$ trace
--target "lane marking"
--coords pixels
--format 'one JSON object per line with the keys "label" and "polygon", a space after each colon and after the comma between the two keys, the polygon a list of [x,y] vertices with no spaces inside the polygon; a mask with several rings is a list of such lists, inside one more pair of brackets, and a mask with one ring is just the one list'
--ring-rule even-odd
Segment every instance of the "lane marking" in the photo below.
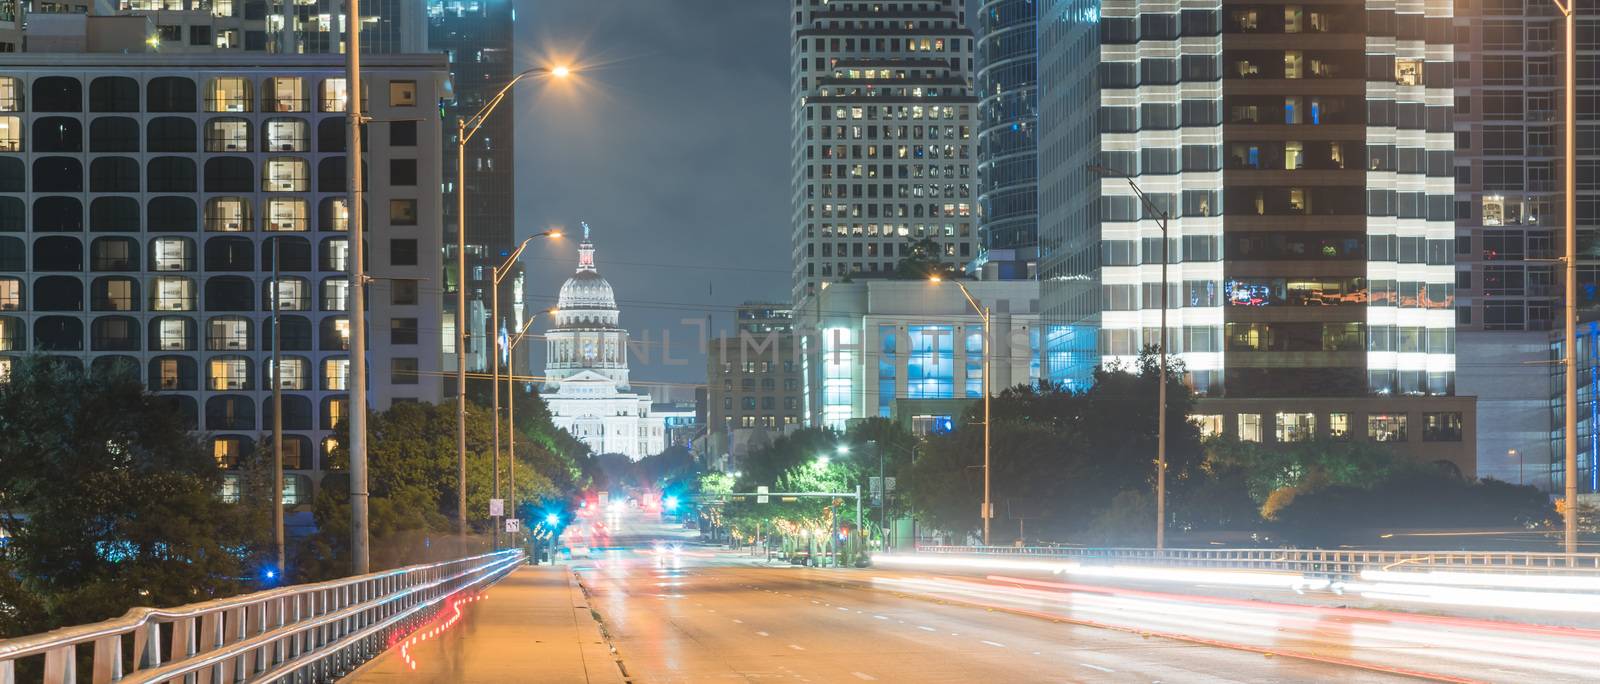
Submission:
{"label": "lane marking", "polygon": [[885,616],[881,615],[874,615],[873,617],[880,620],[884,620],[886,621],[890,619]]}
{"label": "lane marking", "polygon": [[738,624],[743,624],[743,621],[739,619],[733,619],[732,622]]}
{"label": "lane marking", "polygon": [[1081,666],[1098,671],[1106,673],[1115,673],[1113,669],[1088,663],[1080,663]]}
{"label": "lane marking", "polygon": [[837,610],[844,612],[849,612],[849,609],[844,607],[838,607]]}
{"label": "lane marking", "polygon": [[802,647],[798,645],[794,644],[788,644],[788,648],[798,651],[802,651],[807,650]]}
{"label": "lane marking", "polygon": [[931,632],[935,632],[935,629],[927,626],[918,625],[917,628],[924,631]]}
{"label": "lane marking", "polygon": [[877,679],[877,678],[871,675],[861,672],[855,671],[850,673],[859,679],[866,681],[873,681]]}
{"label": "lane marking", "polygon": [[770,633],[763,631],[757,631],[756,634],[763,637],[770,637]]}
{"label": "lane marking", "polygon": [[983,640],[979,643],[981,643],[1001,648],[1007,648],[1004,644],[992,641]]}

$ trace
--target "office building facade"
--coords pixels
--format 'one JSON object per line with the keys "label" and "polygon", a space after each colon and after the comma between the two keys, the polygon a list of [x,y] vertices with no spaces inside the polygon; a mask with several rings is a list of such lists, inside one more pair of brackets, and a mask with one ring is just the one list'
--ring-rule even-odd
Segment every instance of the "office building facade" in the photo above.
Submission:
{"label": "office building facade", "polygon": [[822,283],[837,282],[853,275],[889,274],[912,241],[929,240],[940,261],[958,268],[979,256],[975,209],[977,100],[972,79],[974,42],[961,0],[939,0],[874,2],[794,0],[791,59],[792,93],[792,297],[796,304],[815,294]]}
{"label": "office building facade", "polygon": [[978,216],[985,268],[993,272],[987,276],[1005,279],[1034,278],[1038,250],[1037,159],[1037,9],[1035,0],[989,0],[982,5],[977,16],[976,75],[980,121],[977,135]]}
{"label": "office building facade", "polygon": [[[23,354],[42,353],[93,368],[124,364],[206,435],[219,462],[227,466],[271,435],[274,378],[283,385],[285,442],[292,501],[309,502],[312,486],[328,468],[333,428],[348,415],[349,318],[346,102],[343,62],[336,56],[277,56],[267,65],[256,55],[26,54],[6,55],[0,74],[0,371]],[[366,109],[376,120],[366,129],[367,209],[370,399],[379,411],[398,401],[440,401],[440,350],[425,337],[441,327],[438,261],[439,239],[439,122],[415,103],[436,99],[446,79],[444,59],[432,56],[375,57],[365,64]],[[283,368],[272,368],[273,304],[280,310]]]}
{"label": "office building facade", "polygon": [[[1472,474],[1476,455],[1466,453],[1472,403],[1455,397],[1454,60],[1451,4],[1183,5],[1124,0],[1091,7],[1065,2],[1048,4],[1041,22],[1041,87],[1042,204],[1049,205],[1042,281],[1049,323],[1094,325],[1101,362],[1129,363],[1160,342],[1161,262],[1167,260],[1168,349],[1183,361],[1187,381],[1203,398],[1200,418],[1241,439],[1295,441],[1315,436],[1385,440]],[[1093,129],[1083,114],[1063,112],[1073,92],[1096,92]],[[1255,401],[1273,399],[1271,413],[1255,413]],[[1142,202],[1123,175],[1134,179],[1149,199]],[[1071,377],[1071,365],[1050,374]]]}
{"label": "office building facade", "polygon": [[800,425],[803,418],[801,365],[797,356],[792,314],[786,305],[748,301],[736,309],[737,333],[709,340],[707,374],[708,385],[707,429],[725,433],[744,428],[775,428]]}

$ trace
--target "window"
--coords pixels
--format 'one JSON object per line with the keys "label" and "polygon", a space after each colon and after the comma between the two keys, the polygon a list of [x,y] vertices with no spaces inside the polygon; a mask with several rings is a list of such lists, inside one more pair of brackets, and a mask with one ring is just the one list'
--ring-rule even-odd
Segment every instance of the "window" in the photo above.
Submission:
{"label": "window", "polygon": [[309,124],[303,119],[276,118],[266,120],[264,131],[264,152],[308,152],[310,147],[309,138]]}
{"label": "window", "polygon": [[319,349],[326,351],[344,351],[349,349],[350,332],[348,321],[343,316],[324,318],[320,324],[319,337]]}
{"label": "window", "polygon": [[1457,412],[1424,413],[1424,427],[1423,440],[1435,442],[1458,442],[1462,440],[1462,413]]}
{"label": "window", "polygon": [[1255,442],[1263,442],[1263,434],[1260,414],[1241,413],[1237,415],[1238,439],[1242,441]]}
{"label": "window", "polygon": [[20,117],[14,116],[0,116],[0,152],[22,152],[23,138],[23,131]]}
{"label": "window", "polygon": [[205,150],[209,152],[250,152],[251,148],[250,121],[240,118],[218,118],[207,121],[205,131]]}
{"label": "window", "polygon": [[348,105],[348,90],[345,78],[329,78],[322,81],[319,96],[319,112],[346,112]]}
{"label": "window", "polygon": [[414,345],[418,343],[418,318],[392,318],[390,328],[390,341],[392,345]]}
{"label": "window", "polygon": [[1224,416],[1216,414],[1195,414],[1188,417],[1189,421],[1197,426],[1202,440],[1209,438],[1222,436],[1224,428]]}
{"label": "window", "polygon": [[159,311],[195,311],[195,288],[194,281],[186,277],[170,276],[160,276],[155,279],[152,294],[152,310]]}
{"label": "window", "polygon": [[[97,232],[135,232],[139,230],[140,208],[137,200],[127,197],[103,196],[93,199],[90,206],[90,229]],[[70,218],[76,219],[75,215]]]}
{"label": "window", "polygon": [[416,159],[390,159],[390,185],[397,186],[417,186],[417,171],[418,165]]}
{"label": "window", "polygon": [[139,335],[139,324],[132,318],[120,316],[109,316],[94,319],[91,325],[91,349],[95,351],[138,351],[140,346]]}
{"label": "window", "polygon": [[249,193],[255,191],[255,177],[254,166],[250,159],[239,157],[213,157],[205,161],[205,191],[209,193]]}
{"label": "window", "polygon": [[320,307],[322,311],[346,311],[349,307],[349,279],[338,277],[324,279],[321,284]]}
{"label": "window", "polygon": [[389,205],[389,224],[398,226],[400,225],[411,226],[417,225],[418,203],[416,199],[391,199]]}
{"label": "window", "polygon": [[1374,441],[1385,442],[1402,442],[1407,441],[1406,428],[1407,416],[1402,414],[1374,414],[1368,416],[1368,438]]}
{"label": "window", "polygon": [[348,240],[344,238],[330,238],[322,241],[319,262],[319,269],[325,271],[348,271],[349,247]]}
{"label": "window", "polygon": [[277,77],[268,79],[265,94],[264,111],[271,112],[304,112],[308,110],[308,101],[303,79],[298,77]]}
{"label": "window", "polygon": [[205,281],[203,296],[207,302],[210,311],[253,311],[254,295],[254,286],[249,278],[238,276],[212,276]]}
{"label": "window", "polygon": [[97,157],[90,162],[90,191],[98,193],[133,193],[140,191],[140,166],[137,160],[127,157]]}
{"label": "window", "polygon": [[344,232],[348,230],[348,222],[349,216],[347,199],[340,197],[323,198],[319,206],[319,231]]}
{"label": "window", "polygon": [[251,200],[245,197],[216,197],[207,201],[205,215],[205,229],[209,232],[248,232],[254,230]]}
{"label": "window", "polygon": [[286,277],[279,282],[275,293],[274,283],[270,280],[264,284],[264,299],[271,307],[274,293],[277,297],[277,305],[280,311],[305,311],[310,309],[310,291],[309,284],[304,278]]}
{"label": "window", "polygon": [[25,324],[21,318],[5,316],[0,316],[0,351],[20,351],[26,349],[26,339]]}
{"label": "window", "polygon": [[150,362],[149,385],[151,391],[192,391],[198,389],[196,365],[194,360],[190,358],[169,356],[156,358]]}
{"label": "window", "polygon": [[393,107],[411,107],[417,105],[417,82],[413,80],[396,80],[389,83],[389,104]]}
{"label": "window", "polygon": [[349,362],[349,358],[330,358],[324,360],[322,366],[322,389],[326,391],[347,391]]}
{"label": "window", "polygon": [[1292,442],[1309,441],[1315,437],[1315,426],[1316,422],[1314,413],[1301,413],[1279,412],[1276,416],[1276,441],[1281,442]]}
{"label": "window", "polygon": [[236,390],[252,390],[251,365],[249,360],[242,356],[215,356],[208,361],[207,389],[215,391]]}
{"label": "window", "polygon": [[[236,436],[213,437],[212,444],[213,455],[219,468],[233,468],[237,466],[248,450],[247,446],[248,438]],[[238,479],[230,477],[225,480],[224,491],[222,498],[229,503],[238,503],[240,495]]]}
{"label": "window", "polygon": [[[276,380],[281,383],[282,389],[287,390],[302,391],[310,389],[309,366],[309,361],[303,357],[286,356],[282,358],[283,366],[281,372],[277,374]],[[264,377],[268,379],[268,389],[272,388],[270,383],[275,379],[271,369],[273,361],[269,358],[265,363],[266,372]]]}
{"label": "window", "polygon": [[171,237],[165,237],[152,240],[152,253],[151,260],[155,271],[189,271],[194,269],[194,242],[187,238]]}
{"label": "window", "polygon": [[180,77],[159,77],[150,79],[146,88],[147,102],[146,107],[149,112],[195,112],[197,105],[195,82],[191,79]]}
{"label": "window", "polygon": [[300,198],[275,197],[267,200],[267,215],[264,230],[282,232],[304,232],[308,230],[309,216],[309,206],[307,200]]}
{"label": "window", "polygon": [[33,112],[83,112],[82,91],[82,83],[74,78],[64,76],[38,77],[33,82]]}
{"label": "window", "polygon": [[398,358],[391,358],[391,384],[398,385],[414,385],[419,383],[418,358]]}
{"label": "window", "polygon": [[207,340],[206,349],[212,351],[247,351],[251,349],[251,341],[250,320],[241,317],[226,316],[211,318],[207,324]]}
{"label": "window", "polygon": [[418,281],[406,279],[396,279],[391,281],[391,304],[399,306],[406,305],[416,305],[418,301]]}
{"label": "window", "polygon": [[290,157],[274,157],[267,160],[264,172],[262,190],[269,192],[305,192],[309,190],[309,164],[305,159]]}
{"label": "window", "polygon": [[241,396],[216,396],[207,400],[206,409],[206,430],[253,430],[255,426],[255,405],[251,399]]}
{"label": "window", "polygon": [[1395,80],[1398,85],[1410,86],[1423,85],[1423,61],[1418,59],[1402,59],[1395,60]]}
{"label": "window", "polygon": [[197,190],[197,176],[195,162],[191,159],[182,157],[169,156],[150,159],[147,165],[148,174],[147,192],[168,192],[191,193]]}
{"label": "window", "polygon": [[150,120],[146,129],[147,146],[150,152],[169,152],[190,153],[196,151],[196,143],[197,125],[192,119],[177,117],[157,117]]}
{"label": "window", "polygon": [[397,121],[389,123],[389,142],[391,147],[415,147],[417,143],[417,121]]}
{"label": "window", "polygon": [[0,77],[0,112],[20,112],[24,109],[22,92],[18,79],[14,77]]}
{"label": "window", "polygon": [[137,244],[134,240],[126,238],[97,238],[91,244],[91,271],[129,271],[138,270]]}
{"label": "window", "polygon": [[20,311],[23,303],[23,284],[19,278],[11,277],[0,278],[0,311]]}
{"label": "window", "polygon": [[218,77],[210,80],[206,90],[206,112],[251,112],[251,84],[249,79],[242,77]]}
{"label": "window", "polygon": [[401,266],[415,266],[418,262],[418,241],[414,239],[392,239],[390,243],[390,261],[392,265]]}

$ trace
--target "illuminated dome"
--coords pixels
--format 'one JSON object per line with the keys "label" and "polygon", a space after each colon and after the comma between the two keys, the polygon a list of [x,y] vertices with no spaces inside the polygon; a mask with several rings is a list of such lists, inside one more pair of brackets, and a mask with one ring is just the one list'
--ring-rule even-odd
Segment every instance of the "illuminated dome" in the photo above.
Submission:
{"label": "illuminated dome", "polygon": [[587,271],[582,268],[564,283],[560,289],[558,299],[558,308],[563,311],[579,309],[598,309],[615,310],[616,306],[612,288],[606,279],[594,270],[592,264]]}

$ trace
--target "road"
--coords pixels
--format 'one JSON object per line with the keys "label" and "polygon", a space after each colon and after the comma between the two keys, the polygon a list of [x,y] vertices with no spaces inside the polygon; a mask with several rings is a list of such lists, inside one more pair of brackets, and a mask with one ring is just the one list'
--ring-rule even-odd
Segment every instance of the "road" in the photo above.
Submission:
{"label": "road", "polygon": [[596,549],[570,565],[590,593],[590,604],[603,620],[628,674],[637,682],[772,681],[1027,681],[1256,682],[1437,680],[1526,682],[1593,681],[1593,663],[1600,661],[1600,632],[1442,617],[1190,595],[1177,586],[1161,590],[1067,583],[1054,578],[876,568],[864,570],[763,567],[741,555],[682,544],[683,533],[649,514],[612,515],[589,540],[593,528],[574,530],[574,538]]}

